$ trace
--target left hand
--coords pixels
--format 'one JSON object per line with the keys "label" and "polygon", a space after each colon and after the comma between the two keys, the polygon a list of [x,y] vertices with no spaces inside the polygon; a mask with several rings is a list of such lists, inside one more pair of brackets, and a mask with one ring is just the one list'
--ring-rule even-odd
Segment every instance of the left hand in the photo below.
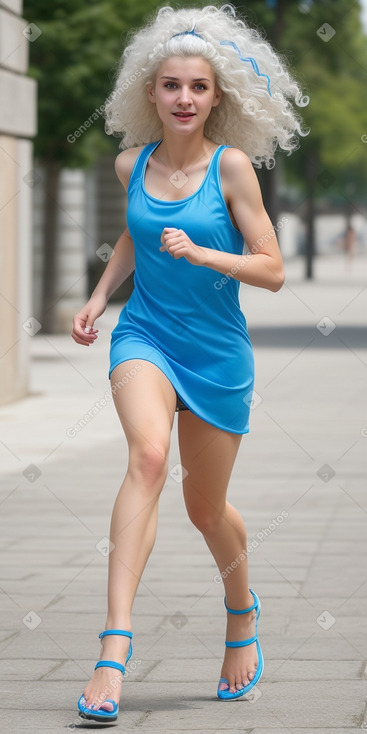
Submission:
{"label": "left hand", "polygon": [[184,257],[193,265],[204,265],[205,255],[205,248],[199,246],[193,243],[184,231],[180,229],[165,227],[162,233],[161,239],[162,247],[158,248],[162,251],[166,250],[176,259]]}

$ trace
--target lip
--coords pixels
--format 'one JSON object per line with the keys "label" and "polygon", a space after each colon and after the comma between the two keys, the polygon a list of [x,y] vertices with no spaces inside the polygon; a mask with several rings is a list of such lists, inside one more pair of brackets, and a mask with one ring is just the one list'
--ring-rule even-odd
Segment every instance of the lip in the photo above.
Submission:
{"label": "lip", "polygon": [[195,113],[187,113],[181,112],[177,112],[175,113],[171,113],[178,119],[183,120],[187,120],[192,119],[193,116],[195,116]]}

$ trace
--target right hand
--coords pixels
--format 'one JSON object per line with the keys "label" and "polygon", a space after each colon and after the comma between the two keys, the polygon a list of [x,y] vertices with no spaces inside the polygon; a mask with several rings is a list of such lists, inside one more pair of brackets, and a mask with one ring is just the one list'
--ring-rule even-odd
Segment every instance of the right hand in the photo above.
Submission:
{"label": "right hand", "polygon": [[[88,302],[73,318],[73,330],[71,335],[76,343],[88,346],[93,343],[97,337],[98,329],[94,329],[93,325],[96,319],[105,311],[107,304],[107,298],[102,295],[91,297],[91,298]],[[86,327],[88,331],[84,331]]]}

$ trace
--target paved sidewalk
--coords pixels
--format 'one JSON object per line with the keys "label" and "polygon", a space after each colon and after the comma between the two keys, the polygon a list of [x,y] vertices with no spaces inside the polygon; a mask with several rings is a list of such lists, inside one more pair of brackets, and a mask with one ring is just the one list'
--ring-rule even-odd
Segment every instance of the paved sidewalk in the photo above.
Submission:
{"label": "paved sidewalk", "polygon": [[[222,586],[216,582],[217,569],[200,534],[187,520],[176,466],[179,462],[176,415],[172,435],[169,475],[161,498],[158,538],[141,583],[134,608],[134,653],[124,685],[117,731],[174,734],[182,732],[275,734],[279,732],[343,734],[366,729],[367,585],[366,559],[367,353],[367,258],[358,256],[347,273],[342,257],[318,258],[314,283],[302,281],[303,264],[299,259],[286,263],[287,282],[279,293],[241,286],[241,302],[255,351],[257,393],[251,416],[251,432],[243,437],[230,483],[229,496],[246,521],[250,551],[250,583],[263,601],[259,632],[266,668],[252,701],[240,700],[227,704],[215,698],[224,647],[225,621]],[[106,608],[107,540],[111,508],[127,466],[127,444],[109,394],[108,353],[110,335],[120,308],[111,304],[98,323],[100,338],[89,349],[77,346],[69,336],[38,335],[32,338],[31,396],[0,409],[2,482],[1,491],[2,569],[0,573],[1,728],[6,733],[59,734],[78,726],[76,703],[99,655],[98,633],[104,626]],[[92,417],[82,428],[81,419],[90,411]]]}

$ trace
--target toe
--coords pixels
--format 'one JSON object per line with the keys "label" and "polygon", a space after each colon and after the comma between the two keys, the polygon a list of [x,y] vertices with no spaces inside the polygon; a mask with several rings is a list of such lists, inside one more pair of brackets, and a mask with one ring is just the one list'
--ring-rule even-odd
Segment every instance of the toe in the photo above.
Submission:
{"label": "toe", "polygon": [[224,690],[228,690],[229,689],[229,685],[227,679],[224,679],[222,678],[219,684],[218,688],[220,691]]}
{"label": "toe", "polygon": [[107,711],[112,711],[114,707],[112,702],[108,700],[101,704],[100,708],[101,708]]}

